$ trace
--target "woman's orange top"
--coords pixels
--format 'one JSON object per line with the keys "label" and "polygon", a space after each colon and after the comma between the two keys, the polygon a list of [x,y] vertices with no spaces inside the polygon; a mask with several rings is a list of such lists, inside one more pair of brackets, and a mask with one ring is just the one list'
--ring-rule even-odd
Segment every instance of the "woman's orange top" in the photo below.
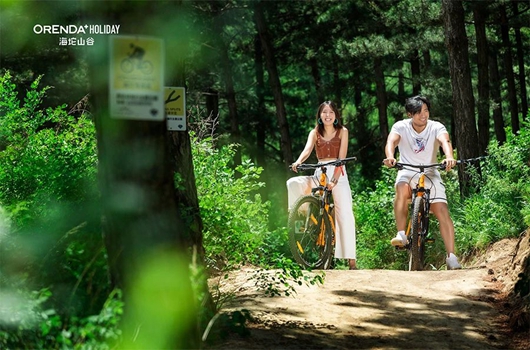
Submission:
{"label": "woman's orange top", "polygon": [[334,137],[328,141],[324,140],[317,130],[317,141],[315,146],[316,154],[318,159],[338,159],[339,155],[341,140],[340,138],[341,130],[337,130]]}

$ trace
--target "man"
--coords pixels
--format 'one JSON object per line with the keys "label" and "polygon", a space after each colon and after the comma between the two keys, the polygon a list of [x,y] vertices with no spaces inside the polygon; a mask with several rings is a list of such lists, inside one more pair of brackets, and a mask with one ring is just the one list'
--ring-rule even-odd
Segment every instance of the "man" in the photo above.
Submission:
{"label": "man", "polygon": [[[383,162],[388,167],[393,167],[396,163],[394,156],[395,147],[399,148],[400,162],[412,164],[430,164],[437,163],[437,151],[441,146],[445,156],[444,162],[447,172],[456,165],[453,155],[453,150],[448,133],[444,125],[438,122],[429,120],[430,103],[428,99],[422,96],[415,96],[406,100],[405,109],[409,119],[399,121],[394,124],[388,137],[385,149],[386,158]],[[447,253],[446,261],[448,270],[461,268],[457,258],[454,253],[454,226],[450,216],[444,187],[438,170],[434,168],[427,168],[426,186],[433,186],[431,193],[431,210],[438,219],[440,231]],[[406,244],[407,240],[405,233],[408,211],[408,203],[412,195],[411,187],[416,186],[418,177],[415,171],[404,169],[398,172],[395,184],[396,194],[394,202],[394,212],[398,231],[396,237],[392,239],[391,244],[395,246],[402,246]]]}

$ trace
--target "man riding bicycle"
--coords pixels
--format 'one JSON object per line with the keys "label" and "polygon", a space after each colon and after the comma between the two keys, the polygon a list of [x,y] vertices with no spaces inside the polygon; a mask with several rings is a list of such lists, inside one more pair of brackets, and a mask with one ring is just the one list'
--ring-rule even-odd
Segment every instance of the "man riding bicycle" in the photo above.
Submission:
{"label": "man riding bicycle", "polygon": [[[432,164],[437,162],[437,151],[441,146],[446,158],[442,162],[448,172],[456,165],[456,161],[453,157],[453,150],[448,133],[444,125],[436,121],[429,120],[430,102],[425,96],[415,96],[406,100],[405,109],[409,119],[399,121],[394,124],[388,136],[385,148],[386,159],[382,162],[388,167],[393,167],[396,163],[394,156],[394,149],[398,146],[400,162],[412,164]],[[431,199],[431,209],[439,222],[440,231],[447,253],[446,261],[448,270],[461,268],[457,258],[454,253],[454,225],[450,217],[444,185],[441,180],[440,174],[436,168],[429,168],[426,172],[426,185],[433,187],[433,195]],[[403,246],[407,244],[407,239],[405,232],[408,213],[408,203],[412,195],[412,188],[416,186],[417,178],[417,172],[407,169],[403,169],[398,171],[395,183],[396,195],[394,201],[394,211],[398,234],[390,241],[393,246]]]}

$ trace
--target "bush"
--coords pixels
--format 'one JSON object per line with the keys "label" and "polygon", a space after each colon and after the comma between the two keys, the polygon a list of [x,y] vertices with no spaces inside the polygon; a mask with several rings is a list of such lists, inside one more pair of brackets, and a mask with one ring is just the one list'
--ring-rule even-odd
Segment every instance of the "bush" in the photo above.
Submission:
{"label": "bush", "polygon": [[473,250],[483,248],[491,243],[507,237],[516,237],[530,225],[530,185],[530,128],[528,123],[523,123],[520,131],[516,136],[507,131],[507,141],[502,146],[493,141],[488,147],[489,157],[481,165],[482,174],[479,178],[480,187],[476,193],[462,201],[455,209],[455,227],[457,231],[457,246],[465,255]]}
{"label": "bush", "polygon": [[262,256],[264,243],[270,233],[267,231],[269,203],[263,202],[257,190],[265,185],[258,180],[263,168],[256,166],[248,159],[234,169],[231,164],[236,149],[236,145],[227,145],[218,149],[214,147],[211,137],[203,140],[194,139],[193,157],[201,215],[204,226],[203,235],[207,261],[211,266],[221,266],[225,263],[231,264],[246,263],[258,263]]}

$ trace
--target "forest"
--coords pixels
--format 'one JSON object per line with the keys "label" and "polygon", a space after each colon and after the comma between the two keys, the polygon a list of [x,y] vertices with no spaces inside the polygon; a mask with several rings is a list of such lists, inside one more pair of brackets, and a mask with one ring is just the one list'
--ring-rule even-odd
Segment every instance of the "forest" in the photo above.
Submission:
{"label": "forest", "polygon": [[[450,133],[456,160],[485,156],[485,160],[442,173],[456,232],[456,251],[462,257],[469,256],[504,238],[517,237],[530,226],[530,114],[528,108],[530,76],[530,2],[525,0],[442,1],[418,0],[277,0],[45,1],[1,0],[0,13],[0,348],[19,349],[207,348],[217,341],[204,335],[226,297],[209,280],[246,265],[277,271],[277,278],[258,277],[264,293],[272,296],[293,293],[286,280],[299,284],[325,283],[321,275],[312,275],[293,262],[288,243],[286,180],[295,175],[288,168],[303,150],[309,131],[315,127],[319,103],[330,99],[338,105],[342,123],[349,131],[348,155],[358,159],[348,166],[356,224],[358,265],[361,269],[406,269],[407,260],[388,243],[395,234],[393,207],[395,170],[383,167],[385,141],[393,124],[406,117],[404,103],[407,97],[422,94],[431,100],[431,119],[442,122]],[[168,130],[165,119],[149,120],[149,116],[113,118],[112,103],[112,36],[155,38],[163,43],[160,57],[144,56],[163,63],[154,67],[162,79],[160,86],[185,88],[185,131]],[[530,323],[530,261],[515,292]],[[441,238],[428,253],[433,269],[444,269],[445,255]],[[342,261],[336,261],[335,269],[347,269]],[[307,163],[317,162],[314,153]]]}

